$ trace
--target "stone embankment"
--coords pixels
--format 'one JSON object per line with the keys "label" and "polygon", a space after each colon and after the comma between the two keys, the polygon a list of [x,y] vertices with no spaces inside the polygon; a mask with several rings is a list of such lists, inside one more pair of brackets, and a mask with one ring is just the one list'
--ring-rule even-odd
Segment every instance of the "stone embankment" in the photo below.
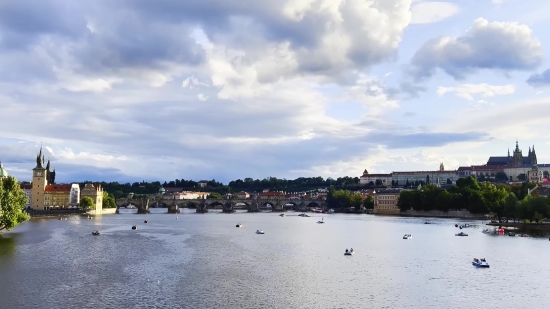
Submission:
{"label": "stone embankment", "polygon": [[407,217],[428,217],[447,218],[451,218],[474,219],[488,219],[483,215],[477,214],[473,214],[466,210],[452,211],[447,211],[447,212],[436,210],[426,211],[422,211],[408,210],[406,211],[401,211],[400,215]]}
{"label": "stone embankment", "polygon": [[55,217],[62,216],[77,215],[86,214],[86,210],[76,209],[71,209],[49,210],[34,210],[30,209],[28,210],[24,210],[32,217],[30,218],[41,217]]}

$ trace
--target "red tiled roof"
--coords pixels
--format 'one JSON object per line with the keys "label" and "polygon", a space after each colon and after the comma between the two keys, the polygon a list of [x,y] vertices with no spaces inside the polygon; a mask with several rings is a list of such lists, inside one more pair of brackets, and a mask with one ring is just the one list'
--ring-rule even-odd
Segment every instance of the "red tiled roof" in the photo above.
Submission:
{"label": "red tiled roof", "polygon": [[282,196],[286,195],[282,192],[264,192],[259,195],[261,196]]}
{"label": "red tiled roof", "polygon": [[362,177],[390,177],[393,175],[389,174],[363,174]]}
{"label": "red tiled roof", "polygon": [[32,184],[20,184],[20,188],[23,189],[32,189]]}
{"label": "red tiled roof", "polygon": [[413,174],[428,173],[437,174],[452,173],[457,172],[453,170],[441,171],[437,170],[439,171],[418,171],[400,172],[393,172],[393,174]]}
{"label": "red tiled roof", "polygon": [[57,184],[53,185],[47,185],[45,189],[46,192],[70,192],[72,187],[72,185],[70,184]]}

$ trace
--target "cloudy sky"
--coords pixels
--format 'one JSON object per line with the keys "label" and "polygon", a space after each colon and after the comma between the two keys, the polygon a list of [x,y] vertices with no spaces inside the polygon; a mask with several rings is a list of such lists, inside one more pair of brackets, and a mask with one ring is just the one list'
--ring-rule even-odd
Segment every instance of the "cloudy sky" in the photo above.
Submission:
{"label": "cloudy sky", "polygon": [[370,173],[413,170],[434,170],[444,161],[447,170],[470,164],[485,164],[489,155],[505,155],[518,139],[525,155],[534,143],[540,163],[550,163],[549,125],[550,113],[550,2],[546,0],[460,0],[439,2],[407,0],[122,0],[118,1],[100,0],[19,0],[0,3],[0,160],[9,173],[21,180],[29,180],[41,142],[57,171],[58,182],[91,180],[122,181],[189,179],[214,179],[225,182],[244,177],[263,178],[269,176],[292,179],[302,176],[359,176],[366,167]]}

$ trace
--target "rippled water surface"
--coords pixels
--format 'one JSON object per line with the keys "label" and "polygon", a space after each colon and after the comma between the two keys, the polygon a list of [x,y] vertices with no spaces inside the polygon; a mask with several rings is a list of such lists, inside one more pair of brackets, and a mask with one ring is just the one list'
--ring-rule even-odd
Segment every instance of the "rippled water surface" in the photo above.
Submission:
{"label": "rippled water surface", "polygon": [[[67,220],[37,219],[29,221],[0,237],[0,308],[466,308],[546,308],[550,300],[550,243],[547,238],[496,236],[482,234],[482,222],[469,222],[479,226],[462,230],[468,233],[469,237],[456,237],[455,220],[430,219],[434,224],[423,224],[426,219],[417,219],[363,215],[326,214],[303,218],[294,213],[281,217],[274,213],[196,214],[188,212],[177,215],[165,214],[166,209],[153,209],[154,213],[147,215],[132,214],[108,215],[91,220],[81,217],[71,217]],[[485,257],[491,265],[491,269],[476,269],[470,264],[472,257]],[[343,256],[344,249],[354,247],[357,253],[351,257]],[[93,229],[101,230],[101,236],[91,236]],[[401,239],[407,233],[414,235],[412,240]],[[265,235],[255,235],[256,229],[264,229]],[[323,216],[326,224],[315,224]],[[135,223],[139,230],[130,230]],[[234,227],[238,223],[244,224],[242,228]]]}

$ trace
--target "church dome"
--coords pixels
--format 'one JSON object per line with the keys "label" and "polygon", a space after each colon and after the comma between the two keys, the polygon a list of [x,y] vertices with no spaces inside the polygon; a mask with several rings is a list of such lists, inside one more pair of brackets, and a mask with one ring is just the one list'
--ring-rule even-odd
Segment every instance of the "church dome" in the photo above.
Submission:
{"label": "church dome", "polygon": [[3,165],[0,161],[0,178],[4,178],[9,176],[7,171],[3,168]]}

